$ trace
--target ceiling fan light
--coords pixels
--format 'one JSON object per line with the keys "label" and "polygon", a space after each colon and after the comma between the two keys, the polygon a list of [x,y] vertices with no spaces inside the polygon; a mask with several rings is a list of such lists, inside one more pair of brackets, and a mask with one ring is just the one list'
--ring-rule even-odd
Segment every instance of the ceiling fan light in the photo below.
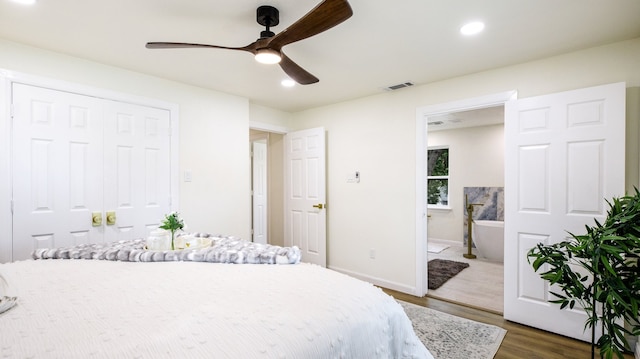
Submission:
{"label": "ceiling fan light", "polygon": [[255,59],[260,63],[267,64],[276,64],[280,62],[281,58],[280,54],[276,51],[269,49],[262,49],[257,51],[255,55]]}

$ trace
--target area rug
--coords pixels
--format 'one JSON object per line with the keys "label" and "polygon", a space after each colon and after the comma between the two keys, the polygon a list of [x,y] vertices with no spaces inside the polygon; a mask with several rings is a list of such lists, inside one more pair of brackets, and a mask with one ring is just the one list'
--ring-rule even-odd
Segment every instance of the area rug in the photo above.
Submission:
{"label": "area rug", "polygon": [[428,246],[427,251],[430,253],[440,253],[444,250],[450,247],[449,245],[439,244],[432,243],[428,243],[427,246]]}
{"label": "area rug", "polygon": [[447,281],[456,275],[465,268],[469,267],[468,263],[439,259],[435,259],[428,262],[428,289],[436,289],[443,285]]}
{"label": "area rug", "polygon": [[419,338],[436,359],[490,359],[494,357],[500,346],[507,331],[499,327],[470,320],[398,300],[413,324],[414,331]]}

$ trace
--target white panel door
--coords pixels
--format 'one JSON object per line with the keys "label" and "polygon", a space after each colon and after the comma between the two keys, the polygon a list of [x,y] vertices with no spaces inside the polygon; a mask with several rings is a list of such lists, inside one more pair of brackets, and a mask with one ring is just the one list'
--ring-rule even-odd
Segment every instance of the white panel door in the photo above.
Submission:
{"label": "white panel door", "polygon": [[[170,211],[170,112],[165,110],[113,101],[61,91],[20,84],[13,84],[12,173],[14,210],[13,215],[13,243],[12,260],[26,259],[34,249],[59,247],[145,237],[149,231],[156,228],[164,215]],[[92,216],[95,212],[103,220],[98,226],[92,226]],[[109,224],[107,213],[113,211],[115,223]]]}
{"label": "white panel door", "polygon": [[14,110],[12,134],[13,198],[13,260],[30,259],[30,253],[35,249],[101,242],[103,237],[103,227],[92,227],[92,211],[102,212],[102,146],[102,103],[96,98],[20,84],[12,84]]}
{"label": "white panel door", "polygon": [[285,140],[285,246],[297,245],[302,251],[302,261],[316,264],[326,267],[326,229],[325,144],[325,136],[324,127],[286,133]]}
{"label": "white panel door", "polygon": [[128,239],[146,237],[150,231],[158,227],[165,214],[170,212],[170,116],[168,111],[149,107],[112,101],[108,101],[105,107],[104,180],[104,211],[115,213],[115,224],[105,223],[105,241],[109,242]]}
{"label": "white panel door", "polygon": [[625,147],[625,83],[619,83],[506,102],[505,111],[505,260],[504,317],[510,320],[578,339],[590,341],[591,332],[583,330],[587,314],[580,308],[560,310],[558,305],[548,303],[555,298],[549,291],[553,289],[534,272],[526,257],[527,252],[538,243],[551,244],[559,242],[569,237],[567,231],[583,235],[585,224],[594,225],[594,218],[602,222],[606,216],[607,207],[605,199],[624,195]]}
{"label": "white panel door", "polygon": [[266,244],[268,243],[267,198],[267,146],[266,139],[252,141],[252,188],[253,238],[253,242]]}

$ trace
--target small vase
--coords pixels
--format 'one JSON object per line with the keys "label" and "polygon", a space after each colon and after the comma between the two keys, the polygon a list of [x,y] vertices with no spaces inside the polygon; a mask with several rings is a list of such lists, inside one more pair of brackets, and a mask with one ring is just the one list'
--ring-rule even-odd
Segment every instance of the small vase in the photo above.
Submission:
{"label": "small vase", "polygon": [[174,241],[175,230],[174,232],[172,229],[171,234],[171,250],[175,250]]}
{"label": "small vase", "polygon": [[170,241],[169,232],[162,229],[158,229],[151,232],[149,236],[146,241],[147,249],[152,250],[166,250],[170,248]]}

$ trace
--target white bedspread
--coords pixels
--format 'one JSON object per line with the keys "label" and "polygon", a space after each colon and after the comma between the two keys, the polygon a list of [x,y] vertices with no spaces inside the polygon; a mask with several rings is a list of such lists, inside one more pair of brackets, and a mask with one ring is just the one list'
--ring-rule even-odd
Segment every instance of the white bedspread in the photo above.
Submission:
{"label": "white bedspread", "polygon": [[314,265],[302,264],[281,266],[245,264],[241,265],[191,262],[155,262],[151,263],[84,260],[42,260],[0,264],[0,272],[9,284],[5,294],[18,296],[18,306],[0,315],[0,357],[21,358],[291,358],[433,358],[416,336],[401,306],[392,298],[370,284]]}

